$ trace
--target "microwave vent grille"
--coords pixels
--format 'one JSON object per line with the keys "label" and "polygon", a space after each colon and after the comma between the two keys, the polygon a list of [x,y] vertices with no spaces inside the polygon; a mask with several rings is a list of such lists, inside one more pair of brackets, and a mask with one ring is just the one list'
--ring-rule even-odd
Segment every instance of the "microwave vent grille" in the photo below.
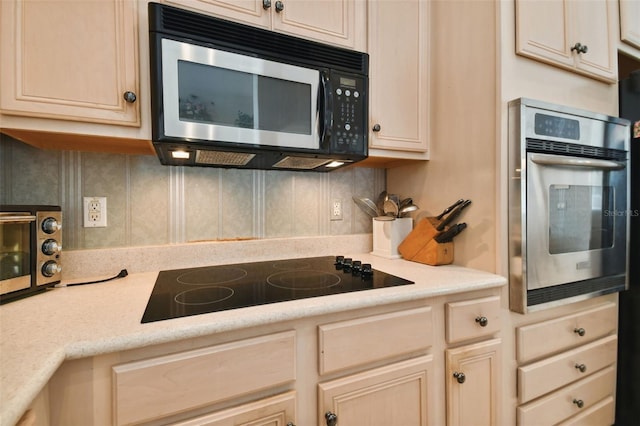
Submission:
{"label": "microwave vent grille", "polygon": [[526,146],[527,151],[531,152],[548,153],[573,156],[595,158],[623,161],[627,159],[627,151],[586,145],[563,142],[559,141],[543,140],[528,138]]}
{"label": "microwave vent grille", "polygon": [[321,166],[327,164],[332,160],[314,158],[302,157],[296,157],[288,156],[273,165],[274,168],[298,169],[303,170],[310,170]]}
{"label": "microwave vent grille", "polygon": [[197,150],[195,162],[199,164],[234,166],[243,166],[249,163],[255,156],[255,154],[242,153],[205,150]]}
{"label": "microwave vent grille", "polygon": [[160,24],[163,28],[154,28],[155,20],[150,21],[150,30],[184,36],[206,43],[211,43],[217,46],[225,46],[232,49],[240,48],[248,51],[271,55],[275,58],[290,56],[295,51],[295,57],[310,64],[347,70],[360,73],[368,73],[368,56],[364,53],[339,48],[270,31],[170,7],[161,6],[161,17]]}

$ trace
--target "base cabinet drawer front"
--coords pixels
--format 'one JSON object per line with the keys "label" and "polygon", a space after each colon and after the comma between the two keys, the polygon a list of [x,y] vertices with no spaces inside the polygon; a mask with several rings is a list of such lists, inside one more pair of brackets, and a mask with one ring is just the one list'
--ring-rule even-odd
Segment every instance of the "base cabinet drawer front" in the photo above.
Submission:
{"label": "base cabinet drawer front", "polygon": [[617,354],[617,336],[609,336],[600,340],[523,367],[518,367],[518,396],[521,403],[526,402],[587,376],[616,362]]}
{"label": "base cabinet drawer front", "polygon": [[501,394],[500,387],[502,362],[501,357],[502,346],[501,339],[490,340],[453,349],[446,350],[446,370],[447,426],[485,425],[499,425],[499,401]]}
{"label": "base cabinet drawer front", "polygon": [[517,328],[516,335],[517,359],[519,363],[527,362],[565,350],[613,333],[617,331],[617,306],[613,303],[608,303],[581,312],[551,320],[525,326]]}
{"label": "base cabinet drawer front", "polygon": [[185,421],[171,424],[171,426],[235,426],[239,425],[254,426],[284,426],[288,424],[295,424],[296,393],[292,391],[287,393],[225,410]]}
{"label": "base cabinet drawer front", "polygon": [[522,426],[535,426],[556,424],[573,416],[579,415],[595,406],[604,399],[613,395],[615,391],[616,381],[616,371],[614,367],[609,367],[565,388],[517,408],[517,425]]}
{"label": "base cabinet drawer front", "polygon": [[429,306],[400,312],[396,312],[323,325],[319,326],[319,369],[321,375],[382,360],[397,356],[427,349],[432,345],[433,339],[432,311]]}
{"label": "base cabinet drawer front", "polygon": [[448,343],[455,343],[473,338],[491,335],[500,330],[500,298],[496,296],[446,304],[446,338]]}
{"label": "base cabinet drawer front", "polygon": [[558,426],[597,426],[601,425],[605,426],[612,425],[615,420],[615,409],[613,397],[608,397],[598,403],[591,408],[568,420],[562,423],[558,424]]}
{"label": "base cabinet drawer front", "polygon": [[113,367],[114,420],[119,425],[130,424],[159,418],[243,395],[252,392],[292,382],[295,378],[295,331],[288,331],[255,338],[124,364]]}
{"label": "base cabinet drawer front", "polygon": [[318,413],[318,425],[329,424],[325,417],[326,412],[337,416],[337,425],[344,426],[381,425],[426,426],[430,424],[429,411],[432,404],[431,386],[433,357],[429,355],[393,364],[324,383],[318,385],[319,404]]}

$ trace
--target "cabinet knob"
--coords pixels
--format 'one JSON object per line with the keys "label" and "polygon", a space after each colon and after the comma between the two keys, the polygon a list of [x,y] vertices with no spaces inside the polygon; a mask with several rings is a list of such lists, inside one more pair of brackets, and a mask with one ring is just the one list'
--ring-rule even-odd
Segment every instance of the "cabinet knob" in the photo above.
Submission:
{"label": "cabinet knob", "polygon": [[577,405],[578,408],[583,408],[584,406],[584,401],[580,399],[575,399],[574,398],[573,403]]}
{"label": "cabinet knob", "polygon": [[137,99],[137,97],[135,93],[131,91],[125,91],[123,95],[124,100],[128,103],[134,103]]}
{"label": "cabinet knob", "polygon": [[486,317],[482,316],[475,318],[475,322],[479,324],[482,327],[486,327],[488,324],[488,320]]}
{"label": "cabinet knob", "polygon": [[459,384],[463,384],[466,380],[466,377],[464,373],[462,372],[454,372],[453,375],[454,379],[455,377],[456,379]]}
{"label": "cabinet knob", "polygon": [[588,46],[586,45],[582,45],[582,44],[578,42],[572,47],[571,48],[571,52],[575,51],[579,54],[583,53],[587,53],[588,50]]}
{"label": "cabinet knob", "polygon": [[295,424],[291,422],[289,422],[285,425],[288,426],[295,426]]}
{"label": "cabinet knob", "polygon": [[268,9],[271,7],[271,0],[263,0],[262,5],[263,5],[263,9],[267,10]]}
{"label": "cabinet knob", "polygon": [[375,132],[379,132],[381,129],[381,128],[380,124],[376,124],[378,123],[374,124],[373,128],[371,129]]}
{"label": "cabinet knob", "polygon": [[574,329],[574,333],[575,333],[582,337],[583,336],[585,336],[586,332],[584,328],[576,328]]}
{"label": "cabinet knob", "polygon": [[576,364],[575,367],[577,369],[582,373],[586,372],[587,368],[585,364]]}
{"label": "cabinet knob", "polygon": [[280,13],[281,12],[284,10],[284,4],[283,2],[278,0],[275,4],[275,8],[276,12]]}
{"label": "cabinet knob", "polygon": [[336,426],[337,424],[337,415],[333,413],[330,411],[329,411],[325,413],[325,417],[327,426]]}

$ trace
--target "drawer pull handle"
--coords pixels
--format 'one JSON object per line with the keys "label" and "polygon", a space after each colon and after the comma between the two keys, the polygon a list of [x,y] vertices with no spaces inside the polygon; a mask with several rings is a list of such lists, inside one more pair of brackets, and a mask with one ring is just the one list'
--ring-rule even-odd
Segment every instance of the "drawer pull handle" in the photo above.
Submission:
{"label": "drawer pull handle", "polygon": [[336,426],[337,424],[337,415],[333,413],[330,411],[329,411],[325,413],[325,417],[327,426]]}
{"label": "drawer pull handle", "polygon": [[463,384],[466,380],[466,377],[464,373],[460,372],[454,372],[453,375],[454,379],[455,377],[456,379],[459,384]]}
{"label": "drawer pull handle", "polygon": [[576,364],[575,367],[577,369],[582,373],[586,372],[587,368],[585,364]]}
{"label": "drawer pull handle", "polygon": [[579,408],[583,408],[584,406],[584,401],[580,399],[574,399],[573,402]]}
{"label": "drawer pull handle", "polygon": [[576,328],[574,329],[574,333],[575,333],[582,337],[583,336],[585,336],[586,332],[584,328]]}
{"label": "drawer pull handle", "polygon": [[488,323],[488,319],[486,317],[482,316],[475,318],[475,322],[479,324],[482,327],[486,327]]}

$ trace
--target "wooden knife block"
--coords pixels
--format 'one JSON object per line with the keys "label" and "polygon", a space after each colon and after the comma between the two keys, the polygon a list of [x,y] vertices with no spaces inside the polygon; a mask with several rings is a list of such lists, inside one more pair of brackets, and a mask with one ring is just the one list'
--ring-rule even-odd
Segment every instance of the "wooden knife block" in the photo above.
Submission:
{"label": "wooden knife block", "polygon": [[398,247],[398,251],[404,259],[426,264],[433,266],[451,264],[454,258],[454,246],[453,242],[439,243],[433,238],[439,233],[435,227],[439,222],[436,218],[425,218],[418,222],[414,228],[400,244]]}

